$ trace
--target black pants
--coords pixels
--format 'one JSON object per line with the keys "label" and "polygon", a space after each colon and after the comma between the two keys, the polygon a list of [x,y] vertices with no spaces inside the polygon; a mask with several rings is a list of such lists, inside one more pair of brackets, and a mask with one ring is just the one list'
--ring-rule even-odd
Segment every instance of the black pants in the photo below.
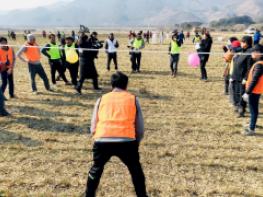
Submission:
{"label": "black pants", "polygon": [[170,67],[173,74],[176,74],[178,69],[179,55],[180,54],[171,54],[170,61]]}
{"label": "black pants", "polygon": [[204,59],[206,58],[201,58],[201,63],[200,67],[201,73],[201,79],[206,80],[207,78],[206,63],[208,62]]}
{"label": "black pants", "polygon": [[[85,82],[86,77],[80,77],[79,83],[78,81],[76,88],[77,88],[77,90],[81,91],[83,86],[84,80]],[[95,90],[99,88],[98,83],[98,79],[99,78],[95,77],[93,79],[92,77],[93,83],[93,87]]]}
{"label": "black pants", "polygon": [[8,75],[7,71],[5,71],[1,73],[2,83],[1,89],[3,93],[4,93],[7,87],[8,84],[9,86],[9,93],[10,97],[14,97],[14,86],[13,73],[9,74]]}
{"label": "black pants", "polygon": [[0,115],[4,113],[6,113],[5,104],[5,99],[3,95],[2,91],[0,91]]}
{"label": "black pants", "polygon": [[70,73],[71,81],[72,84],[76,86],[77,84],[78,73],[79,67],[79,62],[72,64],[68,62],[66,62],[66,66]]}
{"label": "black pants", "polygon": [[224,94],[229,94],[229,79],[230,79],[229,75],[227,76],[225,76],[224,79],[224,83],[225,87],[224,85],[225,89],[224,92],[226,93]]}
{"label": "black pants", "polygon": [[243,114],[243,112],[244,114],[246,109],[247,103],[243,100],[242,96],[245,92],[246,90],[246,86],[241,83],[239,84],[240,86],[240,94],[239,99],[240,97],[239,104],[239,112]]}
{"label": "black pants", "polygon": [[42,67],[41,63],[37,64],[30,64],[30,63],[28,64],[31,80],[32,91],[37,91],[36,83],[35,78],[37,73],[43,81],[45,86],[46,90],[50,90],[49,80],[48,79],[43,67]]}
{"label": "black pants", "polygon": [[87,78],[91,78],[93,81],[93,87],[94,89],[98,89],[99,88],[98,83],[98,77],[97,72],[96,70],[94,61],[90,61],[90,62],[83,63],[82,61],[80,64],[80,78],[77,84],[77,87],[76,87],[78,91],[81,91],[84,82]]}
{"label": "black pants", "polygon": [[105,164],[109,161],[112,156],[116,156],[127,166],[132,178],[133,183],[136,191],[137,197],[147,197],[145,182],[145,178],[139,159],[138,144],[135,140],[134,142],[110,143],[102,143],[96,142],[93,147],[93,157],[94,163],[92,167],[89,172],[86,193],[86,197],[95,197],[96,191],[100,181],[104,168]]}
{"label": "black pants", "polygon": [[257,118],[258,118],[259,108],[258,110],[259,106],[260,94],[253,94],[253,93],[249,95],[249,100],[250,116],[250,128],[251,130],[255,130],[256,126]]}
{"label": "black pants", "polygon": [[131,55],[132,69],[134,71],[140,71],[141,57],[141,53],[132,53]]}
{"label": "black pants", "polygon": [[229,89],[230,101],[233,105],[235,107],[239,107],[241,94],[240,92],[242,91],[240,90],[241,84],[240,86],[241,82],[237,81],[231,81],[229,84]]}
{"label": "black pants", "polygon": [[51,69],[51,75],[52,83],[55,84],[56,84],[56,72],[58,72],[60,77],[61,77],[66,84],[68,81],[65,75],[65,71],[64,71],[65,69],[63,68],[62,61],[60,60],[50,60],[49,62]]}
{"label": "black pants", "polygon": [[115,53],[108,53],[107,58],[107,70],[110,70],[110,66],[112,59],[113,61],[115,66],[115,70],[119,69],[118,68],[117,55],[116,51]]}

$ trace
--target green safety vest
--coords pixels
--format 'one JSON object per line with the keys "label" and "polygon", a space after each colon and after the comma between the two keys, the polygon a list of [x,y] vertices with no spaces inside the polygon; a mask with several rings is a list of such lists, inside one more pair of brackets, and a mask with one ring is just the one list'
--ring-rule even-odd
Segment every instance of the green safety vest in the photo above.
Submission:
{"label": "green safety vest", "polygon": [[177,44],[178,43],[172,40],[171,43],[171,52],[170,50],[171,54],[179,54],[181,50],[181,47]]}
{"label": "green safety vest", "polygon": [[66,61],[72,64],[74,64],[78,62],[79,58],[78,53],[76,51],[75,44],[71,44],[73,45],[69,47],[66,45],[65,47],[65,51]]}
{"label": "green safety vest", "polygon": [[49,54],[51,58],[49,59],[54,60],[61,59],[61,55],[59,47],[57,44],[54,44],[50,43],[50,47],[52,48],[49,48],[48,53]]}
{"label": "green safety vest", "polygon": [[135,38],[133,44],[133,48],[138,49],[140,49],[141,48],[143,44],[143,40],[142,39],[138,40],[139,39]]}
{"label": "green safety vest", "polygon": [[200,36],[195,36],[194,39],[194,43],[200,43],[201,41],[201,40]]}

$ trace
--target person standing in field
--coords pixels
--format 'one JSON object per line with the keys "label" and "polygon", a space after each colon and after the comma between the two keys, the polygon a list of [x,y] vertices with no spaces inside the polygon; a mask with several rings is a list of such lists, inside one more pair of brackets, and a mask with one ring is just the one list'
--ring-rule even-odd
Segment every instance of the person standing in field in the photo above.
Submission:
{"label": "person standing in field", "polygon": [[248,128],[245,128],[245,132],[244,134],[248,136],[255,135],[256,124],[257,122],[259,110],[259,103],[260,97],[263,92],[263,54],[262,56],[263,50],[263,46],[261,45],[256,45],[252,50],[252,57],[256,62],[252,67],[249,72],[248,78],[246,82],[246,88],[244,96],[243,94],[243,98],[247,103],[248,101],[250,112],[250,123]]}
{"label": "person standing in field", "polygon": [[[9,116],[10,114],[5,108],[5,98],[1,90],[0,93],[0,117],[3,116]],[[0,74],[1,72],[6,70],[6,66],[5,62],[2,62],[0,58]]]}
{"label": "person standing in field", "polygon": [[190,34],[189,30],[186,34],[186,38],[189,39],[190,38]]}
{"label": "person standing in field", "polygon": [[55,88],[56,84],[56,72],[58,72],[60,77],[62,78],[66,85],[69,85],[68,81],[65,75],[64,69],[62,63],[62,52],[59,45],[56,42],[56,38],[55,34],[50,34],[49,36],[50,42],[49,44],[45,44],[47,45],[41,50],[42,54],[46,56],[48,58],[51,70],[51,75],[52,83]]}
{"label": "person standing in field", "polygon": [[44,29],[42,32],[42,37],[45,39],[47,35],[46,31]]}
{"label": "person standing in field", "polygon": [[37,43],[36,44],[36,39],[34,35],[33,34],[29,34],[28,36],[27,34],[27,41],[24,46],[23,45],[17,53],[17,57],[23,62],[28,64],[29,72],[30,73],[32,90],[33,94],[37,94],[37,88],[35,78],[37,74],[40,76],[44,83],[46,90],[51,91],[52,91],[50,87],[49,81],[46,74],[44,69],[41,63],[41,54],[40,49]]}
{"label": "person standing in field", "polygon": [[62,51],[64,54],[66,60],[65,65],[66,63],[66,67],[69,71],[71,79],[71,83],[75,86],[74,87],[77,85],[77,81],[79,68],[79,56],[78,45],[74,42],[74,38],[70,37],[68,37],[64,40],[66,41],[66,44],[63,51],[62,49]]}
{"label": "person standing in field", "polygon": [[113,33],[110,33],[109,37],[108,38],[105,42],[105,47],[107,55],[107,70],[110,71],[110,66],[112,59],[113,61],[115,66],[115,70],[118,70],[117,52],[118,46],[119,48],[119,44],[118,42],[115,38]]}
{"label": "person standing in field", "polygon": [[195,46],[195,48],[197,51],[198,52],[200,48],[200,45],[202,38],[199,34],[197,30],[195,33],[194,39],[193,37],[193,41],[192,41]]}
{"label": "person standing in field", "polygon": [[230,74],[229,76],[230,67],[232,60],[234,56],[235,50],[236,48],[240,48],[240,43],[236,37],[230,37],[228,41],[228,45],[224,46],[223,45],[223,50],[225,54],[224,53],[225,66],[224,75],[223,73],[224,81],[224,93],[225,95],[229,95],[229,84]]}
{"label": "person standing in field", "polygon": [[1,71],[2,84],[1,89],[3,94],[4,94],[8,84],[9,87],[9,94],[10,98],[15,98],[14,91],[14,79],[13,72],[16,58],[15,57],[14,49],[11,47],[7,46],[8,44],[7,39],[3,37],[1,37],[0,40],[0,46],[1,44],[0,53],[0,61],[6,65],[6,69]]}
{"label": "person standing in field", "polygon": [[179,38],[179,42],[182,46],[185,40],[185,36],[183,30],[179,33],[178,38]]}
{"label": "person standing in field", "polygon": [[57,36],[58,40],[61,40],[61,36],[62,36],[60,32],[61,31],[57,31]]}
{"label": "person standing in field", "polygon": [[258,29],[256,29],[256,31],[254,35],[254,45],[255,45],[259,44],[262,36],[260,30]]}
{"label": "person standing in field", "polygon": [[76,34],[74,30],[72,30],[71,35],[71,37],[75,39],[76,41],[75,37],[76,39]]}
{"label": "person standing in field", "polygon": [[178,69],[178,66],[180,54],[181,47],[180,42],[178,38],[177,34],[174,34],[172,37],[172,38],[171,42],[169,46],[170,62],[170,66],[173,78],[174,77],[176,77]]}
{"label": "person standing in field", "polygon": [[145,45],[144,39],[142,37],[142,33],[138,33],[136,37],[134,39],[131,44],[131,49],[132,49],[131,54],[132,68],[132,72],[134,73],[136,72],[140,73],[141,61],[141,59],[142,55],[141,50],[144,49]]}
{"label": "person standing in field", "polygon": [[127,48],[129,49],[129,53],[131,65],[133,65],[133,59],[131,58],[133,58],[132,54],[133,56],[133,47],[132,47],[134,40],[136,36],[135,32],[133,35],[133,33],[129,35],[129,38]]}
{"label": "person standing in field", "polygon": [[97,100],[92,117],[91,128],[91,132],[95,141],[93,147],[93,165],[90,170],[88,176],[86,192],[86,197],[95,197],[97,188],[98,188],[105,164],[109,161],[112,156],[117,156],[127,167],[132,177],[132,181],[134,185],[136,194],[139,197],[147,197],[145,181],[145,177],[140,163],[139,148],[140,141],[142,140],[144,133],[144,124],[141,109],[138,98],[127,91],[128,81],[128,77],[124,74],[119,71],[111,76],[112,92],[104,95],[99,99]]}
{"label": "person standing in field", "polygon": [[213,42],[212,37],[211,37],[209,32],[206,32],[205,35],[204,39],[202,39],[200,45],[200,49],[198,50],[201,63],[200,67],[201,73],[201,80],[205,81],[205,83],[208,79],[206,68],[206,65],[209,59],[210,54],[209,54],[211,50]]}
{"label": "person standing in field", "polygon": [[242,96],[245,92],[245,86],[248,74],[248,72],[253,64],[253,61],[250,54],[253,41],[251,36],[244,36],[241,41],[241,52],[244,54],[238,54],[234,56],[233,63],[230,70],[230,87],[231,95],[235,95],[234,96],[232,100],[235,107],[235,111],[238,113],[238,117],[244,117],[245,115],[246,107],[246,103],[242,98]]}
{"label": "person standing in field", "polygon": [[97,36],[98,36],[97,32],[92,32],[90,38],[85,34],[83,33],[82,32],[79,40],[79,44],[80,48],[88,49],[86,50],[81,50],[80,53],[80,79],[77,84],[76,89],[79,95],[80,94],[81,94],[82,87],[85,80],[86,79],[92,79],[93,81],[93,86],[94,90],[101,90],[101,89],[98,84],[98,76],[99,76],[97,72],[95,62],[94,62],[98,57],[99,49],[103,47],[103,42],[99,41],[98,42]]}

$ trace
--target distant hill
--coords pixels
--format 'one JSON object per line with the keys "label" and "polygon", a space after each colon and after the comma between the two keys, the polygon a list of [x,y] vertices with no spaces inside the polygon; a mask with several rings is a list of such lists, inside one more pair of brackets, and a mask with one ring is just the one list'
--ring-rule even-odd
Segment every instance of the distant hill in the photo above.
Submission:
{"label": "distant hill", "polygon": [[71,2],[56,4],[49,6],[26,10],[15,10],[8,13],[1,14],[2,20],[0,20],[0,25],[5,26],[76,26],[80,24],[83,24],[91,26],[130,26],[153,25],[171,25],[184,22],[200,21],[205,23],[222,18],[244,15],[250,15],[255,21],[259,18],[263,19],[263,0],[195,0],[127,0],[98,0],[94,1],[80,0],[75,0]]}

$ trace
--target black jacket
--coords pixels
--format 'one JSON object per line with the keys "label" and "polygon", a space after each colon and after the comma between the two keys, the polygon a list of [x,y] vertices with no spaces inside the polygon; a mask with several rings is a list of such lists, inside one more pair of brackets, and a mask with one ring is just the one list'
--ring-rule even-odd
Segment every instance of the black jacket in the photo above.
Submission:
{"label": "black jacket", "polygon": [[[249,71],[251,67],[253,64],[253,60],[251,56],[252,55],[236,55],[233,60],[233,71],[230,77],[234,80],[237,81],[241,82],[244,78],[246,80],[248,76]],[[249,49],[244,49],[240,52],[245,53],[251,53],[251,48],[247,48]]]}
{"label": "black jacket", "polygon": [[[213,42],[212,37],[207,37],[207,38],[202,40],[200,44],[200,50],[199,48],[198,52],[204,52],[209,53],[211,50]],[[199,54],[200,58],[202,61],[206,61],[206,63],[209,59],[210,54],[209,56],[209,54],[200,54],[200,56]]]}
{"label": "black jacket", "polygon": [[[100,43],[97,39],[90,37],[92,38],[88,38],[87,36],[81,36],[79,42],[79,46],[80,48],[93,49],[99,49],[103,47],[103,45],[101,41]],[[88,60],[92,61],[96,58],[98,57],[98,51],[96,51],[80,50],[80,61],[83,60],[85,60],[84,61],[88,59]]]}
{"label": "black jacket", "polygon": [[263,65],[261,64],[256,64],[256,65],[253,70],[252,76],[252,80],[249,85],[246,91],[247,94],[251,94],[253,90],[257,84],[260,78],[263,74]]}
{"label": "black jacket", "polygon": [[[92,51],[84,50],[80,50],[80,76],[89,79],[89,78],[93,79],[98,77],[98,74],[96,69],[94,60],[96,59],[98,55],[98,51]],[[80,37],[79,44],[80,48],[95,49],[99,49],[103,47],[102,43],[100,42],[96,39],[92,38],[88,38],[88,37],[84,35],[85,36]]]}

